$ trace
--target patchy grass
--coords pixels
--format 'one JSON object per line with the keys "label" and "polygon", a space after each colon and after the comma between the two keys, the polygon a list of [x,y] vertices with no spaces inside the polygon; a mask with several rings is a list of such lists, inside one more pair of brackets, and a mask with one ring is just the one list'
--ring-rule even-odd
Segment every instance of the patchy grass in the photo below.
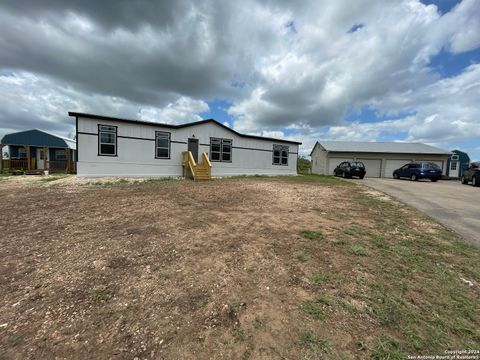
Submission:
{"label": "patchy grass", "polygon": [[319,304],[313,301],[305,300],[300,305],[300,309],[304,311],[306,313],[310,315],[314,318],[320,320],[318,319],[322,319],[325,317],[325,313]]}
{"label": "patchy grass", "polygon": [[311,352],[313,355],[318,356],[324,355],[330,352],[330,346],[328,341],[320,338],[313,330],[307,329],[302,329],[299,334],[300,344]]}
{"label": "patchy grass", "polygon": [[297,260],[301,262],[305,262],[307,261],[305,251],[303,248],[297,255]]}
{"label": "patchy grass", "polygon": [[367,255],[367,251],[366,251],[365,247],[360,244],[353,244],[351,248],[352,251],[355,255],[360,256],[365,256]]}
{"label": "patchy grass", "polygon": [[319,272],[316,272],[312,274],[308,279],[310,283],[317,285],[330,280],[334,277],[331,274]]}
{"label": "patchy grass", "polygon": [[112,291],[106,286],[104,285],[100,285],[94,287],[91,292],[92,296],[92,297],[95,302],[104,303],[111,299],[113,295]]}
{"label": "patchy grass", "polygon": [[316,302],[323,304],[330,307],[334,307],[337,306],[337,302],[334,298],[324,294],[318,294],[316,298]]}
{"label": "patchy grass", "polygon": [[233,180],[238,179],[262,179],[279,180],[283,180],[295,182],[305,182],[318,183],[330,185],[334,185],[355,186],[355,184],[351,182],[332,176],[312,174],[300,174],[296,175],[284,175],[280,176],[276,175],[271,176],[267,175],[251,175],[233,176],[225,178]]}
{"label": "patchy grass", "polygon": [[237,327],[233,329],[232,334],[233,337],[235,342],[244,342],[247,337],[246,333],[242,328],[238,327]]}
{"label": "patchy grass", "polygon": [[302,230],[299,234],[305,238],[312,240],[318,240],[322,239],[323,236],[321,232],[314,231],[310,230]]}
{"label": "patchy grass", "polygon": [[[219,179],[210,182],[170,181],[174,179],[130,180],[105,180],[108,184],[88,187],[75,182],[52,182],[48,189],[32,177],[13,177],[2,183],[0,192],[2,276],[9,281],[0,281],[0,295],[4,300],[0,308],[0,347],[5,358],[108,357],[124,352],[133,358],[214,358],[220,354],[223,358],[350,359],[398,359],[410,355],[442,354],[445,349],[475,349],[480,341],[480,251],[460,241],[457,236],[417,211],[399,203],[366,193],[363,187],[316,177],[311,180],[299,176],[293,177]],[[32,204],[40,210],[31,215]]]}
{"label": "patchy grass", "polygon": [[370,354],[370,359],[375,360],[403,360],[407,358],[407,354],[402,351],[400,343],[397,339],[383,336],[377,340]]}

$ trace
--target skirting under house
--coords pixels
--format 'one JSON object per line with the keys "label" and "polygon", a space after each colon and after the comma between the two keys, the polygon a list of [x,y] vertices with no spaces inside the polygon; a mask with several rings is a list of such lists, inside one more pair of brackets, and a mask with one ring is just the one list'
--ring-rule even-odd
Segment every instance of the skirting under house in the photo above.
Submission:
{"label": "skirting under house", "polygon": [[204,120],[192,123],[177,125],[109,117],[82,113],[70,112],[69,115],[76,118],[77,140],[77,175],[81,177],[101,177],[105,176],[138,177],[185,176],[187,171],[197,179],[208,178],[212,176],[259,175],[296,175],[299,142],[242,134],[212,119]]}

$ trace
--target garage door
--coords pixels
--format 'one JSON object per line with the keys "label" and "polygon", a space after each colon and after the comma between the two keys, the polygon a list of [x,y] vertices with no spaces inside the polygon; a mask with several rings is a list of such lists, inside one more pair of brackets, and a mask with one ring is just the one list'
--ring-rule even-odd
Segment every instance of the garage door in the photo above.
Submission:
{"label": "garage door", "polygon": [[406,164],[410,163],[412,159],[405,159],[399,160],[387,159],[386,161],[385,172],[384,177],[388,178],[392,178],[393,176],[393,171],[401,167]]}
{"label": "garage door", "polygon": [[330,175],[334,175],[334,169],[341,163],[345,161],[353,161],[353,159],[351,158],[339,158],[329,157],[329,170],[328,174]]}
{"label": "garage door", "polygon": [[443,165],[443,161],[439,161],[425,160],[419,160],[422,162],[428,162],[436,164],[442,169],[442,173],[445,174],[445,170]]}
{"label": "garage door", "polygon": [[380,177],[381,173],[381,160],[379,159],[366,159],[358,158],[357,161],[361,161],[365,165],[366,171],[366,177],[373,177],[377,178]]}

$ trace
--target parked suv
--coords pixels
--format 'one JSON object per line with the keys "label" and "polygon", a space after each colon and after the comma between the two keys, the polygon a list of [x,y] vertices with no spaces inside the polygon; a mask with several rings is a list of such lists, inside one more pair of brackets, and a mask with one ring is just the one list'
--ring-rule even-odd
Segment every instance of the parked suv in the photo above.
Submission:
{"label": "parked suv", "polygon": [[393,177],[396,179],[405,178],[409,178],[414,181],[421,179],[429,179],[433,182],[438,181],[441,177],[442,171],[438,165],[434,163],[428,162],[412,162],[401,167],[393,172]]}
{"label": "parked suv", "polygon": [[473,186],[479,187],[480,185],[480,162],[474,162],[472,163],[471,163],[468,169],[464,171],[464,172],[461,179],[462,184],[467,184],[471,181]]}
{"label": "parked suv", "polygon": [[357,161],[351,162],[347,161],[339,164],[334,170],[334,175],[337,176],[341,176],[345,178],[350,178],[354,176],[358,177],[361,179],[363,179],[366,173],[365,165],[361,162]]}

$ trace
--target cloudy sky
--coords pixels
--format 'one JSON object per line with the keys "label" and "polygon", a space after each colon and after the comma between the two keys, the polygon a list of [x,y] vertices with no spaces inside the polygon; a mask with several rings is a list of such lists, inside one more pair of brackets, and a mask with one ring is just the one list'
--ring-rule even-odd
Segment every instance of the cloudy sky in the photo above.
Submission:
{"label": "cloudy sky", "polygon": [[404,0],[307,0],[298,2],[283,0],[203,1],[165,0],[156,2],[139,0],[68,1],[50,0],[1,1],[0,9],[0,135],[22,129],[39,128],[70,137],[74,135],[74,121],[67,116],[68,110],[170,123],[181,123],[212,117],[242,132],[301,140],[304,144],[302,153],[308,153],[316,139],[425,142],[448,149],[460,148],[469,152],[472,158],[480,160],[480,0]]}

